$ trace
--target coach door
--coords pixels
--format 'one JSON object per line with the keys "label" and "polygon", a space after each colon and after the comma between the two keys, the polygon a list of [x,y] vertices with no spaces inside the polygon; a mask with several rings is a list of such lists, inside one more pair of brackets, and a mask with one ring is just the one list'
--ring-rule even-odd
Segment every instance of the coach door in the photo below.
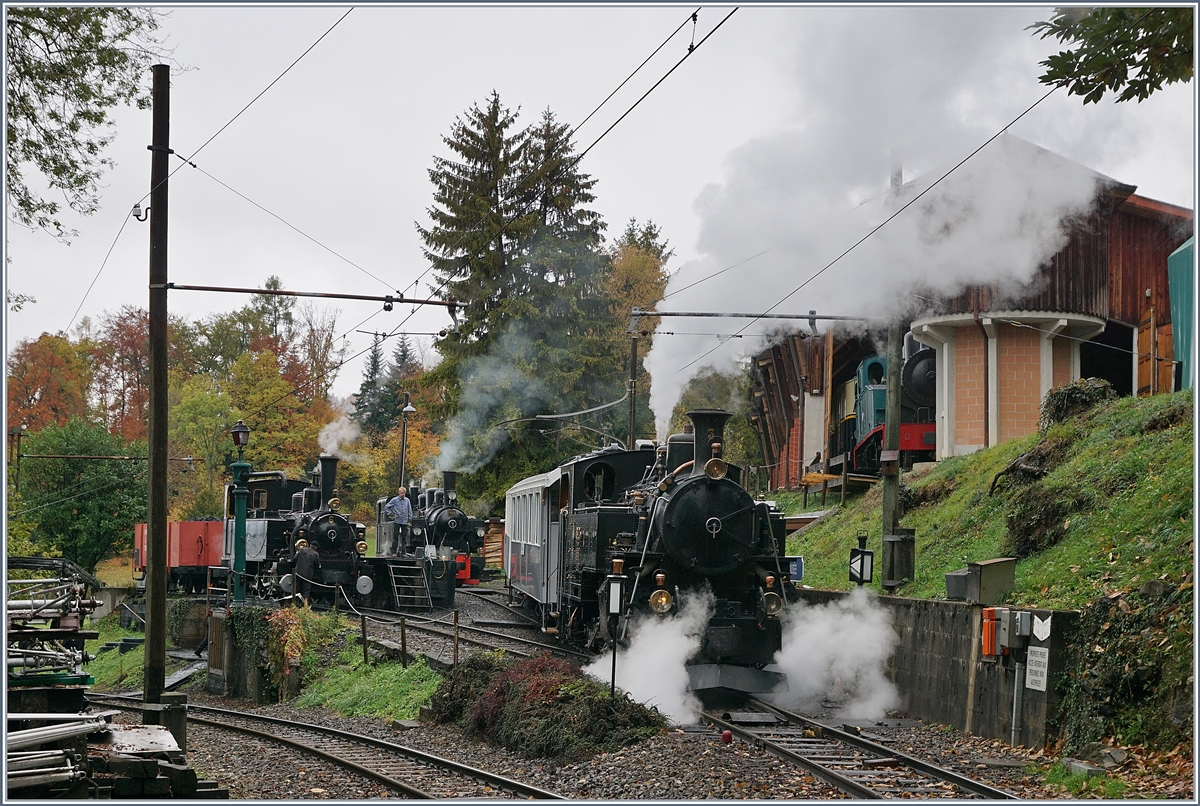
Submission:
{"label": "coach door", "polygon": [[545,601],[554,602],[558,601],[561,567],[561,542],[560,538],[562,523],[560,500],[560,490],[566,482],[561,477],[545,490],[544,498],[548,527],[545,533],[547,541],[543,555],[545,560],[543,571],[545,575],[544,583],[546,595]]}

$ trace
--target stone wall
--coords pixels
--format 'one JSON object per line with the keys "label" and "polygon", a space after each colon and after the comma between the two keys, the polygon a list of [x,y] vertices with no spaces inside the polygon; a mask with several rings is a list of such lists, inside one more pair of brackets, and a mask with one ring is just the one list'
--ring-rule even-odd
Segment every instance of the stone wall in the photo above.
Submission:
{"label": "stone wall", "polygon": [[[886,671],[904,699],[902,707],[909,715],[1006,742],[1011,738],[1016,663],[1012,654],[989,660],[982,655],[982,606],[952,601],[911,599],[897,596],[879,596],[877,601],[889,610],[900,641]],[[1059,701],[1053,689],[1073,651],[1078,612],[1030,609],[1035,616],[1050,620],[1050,635],[1043,641],[1031,636],[1029,646],[1049,647],[1049,684],[1045,693],[1024,687],[1018,744],[1037,748],[1053,737],[1053,722]],[[844,592],[801,590],[802,597],[812,605],[824,604],[848,595]]]}

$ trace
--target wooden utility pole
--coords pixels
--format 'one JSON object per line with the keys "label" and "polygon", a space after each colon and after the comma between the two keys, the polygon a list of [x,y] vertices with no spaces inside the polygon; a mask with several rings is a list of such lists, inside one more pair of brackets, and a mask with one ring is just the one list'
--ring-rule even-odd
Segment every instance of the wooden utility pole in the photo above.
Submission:
{"label": "wooden utility pole", "polygon": [[635,450],[636,414],[636,379],[638,352],[638,339],[636,332],[631,337],[630,370],[628,386],[630,399],[628,413],[628,427],[627,450]]}
{"label": "wooden utility pole", "polygon": [[[903,342],[903,325],[899,319],[889,325],[888,336],[884,445],[884,451],[899,451],[900,441],[902,348]],[[894,535],[900,518],[899,507],[899,470],[894,474],[882,474],[883,498],[882,535]]]}
{"label": "wooden utility pole", "polygon": [[[167,563],[167,353],[168,347],[167,280],[169,140],[169,65],[152,66],[153,80],[152,92],[153,126],[150,216],[149,304],[149,426],[147,536],[146,630],[143,694],[144,703],[160,704],[165,683]],[[159,715],[157,711],[143,710],[144,721],[157,724]]]}

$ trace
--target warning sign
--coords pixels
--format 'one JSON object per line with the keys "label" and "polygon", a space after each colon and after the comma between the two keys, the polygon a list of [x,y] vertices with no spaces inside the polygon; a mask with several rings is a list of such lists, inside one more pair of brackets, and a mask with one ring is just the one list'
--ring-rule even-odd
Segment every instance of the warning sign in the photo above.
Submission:
{"label": "warning sign", "polygon": [[1026,688],[1041,691],[1047,691],[1049,649],[1045,647],[1030,647],[1027,652]]}

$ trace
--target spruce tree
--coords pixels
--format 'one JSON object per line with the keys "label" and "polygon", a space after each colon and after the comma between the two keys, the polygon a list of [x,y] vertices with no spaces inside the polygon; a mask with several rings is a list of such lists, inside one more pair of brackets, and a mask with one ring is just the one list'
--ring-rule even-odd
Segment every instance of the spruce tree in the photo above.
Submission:
{"label": "spruce tree", "polygon": [[355,400],[355,411],[352,418],[373,442],[389,429],[392,411],[386,398],[383,367],[382,338],[376,333],[363,373],[363,379]]}
{"label": "spruce tree", "polygon": [[606,291],[607,254],[602,249],[603,220],[589,205],[594,201],[595,180],[579,170],[569,129],[547,110],[533,127],[516,131],[516,114],[504,107],[494,92],[482,108],[477,104],[456,120],[444,141],[457,158],[436,158],[429,175],[435,187],[430,229],[418,227],[426,253],[441,284],[440,295],[464,303],[459,330],[434,343],[444,360],[422,378],[422,385],[433,392],[435,419],[449,420],[445,459],[469,474],[459,478],[464,496],[500,499],[508,485],[596,443],[575,443],[520,423],[497,424],[538,414],[578,410],[620,396],[624,350],[614,348],[611,301]]}
{"label": "spruce tree", "polygon": [[403,399],[404,392],[421,372],[422,367],[408,339],[407,334],[401,333],[392,355],[391,364],[387,369],[384,387],[385,405],[389,410],[389,420],[394,423],[399,417],[404,404]]}
{"label": "spruce tree", "polygon": [[434,225],[429,230],[417,224],[426,259],[430,261],[439,284],[438,294],[445,299],[455,299],[463,304],[459,331],[438,343],[438,349],[449,360],[484,353],[499,322],[499,310],[504,300],[519,289],[522,269],[517,246],[523,231],[522,221],[517,220],[521,198],[512,194],[522,181],[520,170],[526,139],[525,133],[513,131],[518,115],[503,106],[494,91],[482,109],[477,103],[453,123],[450,134],[442,138],[456,158],[435,157],[429,176],[435,187],[434,205],[427,210]]}

